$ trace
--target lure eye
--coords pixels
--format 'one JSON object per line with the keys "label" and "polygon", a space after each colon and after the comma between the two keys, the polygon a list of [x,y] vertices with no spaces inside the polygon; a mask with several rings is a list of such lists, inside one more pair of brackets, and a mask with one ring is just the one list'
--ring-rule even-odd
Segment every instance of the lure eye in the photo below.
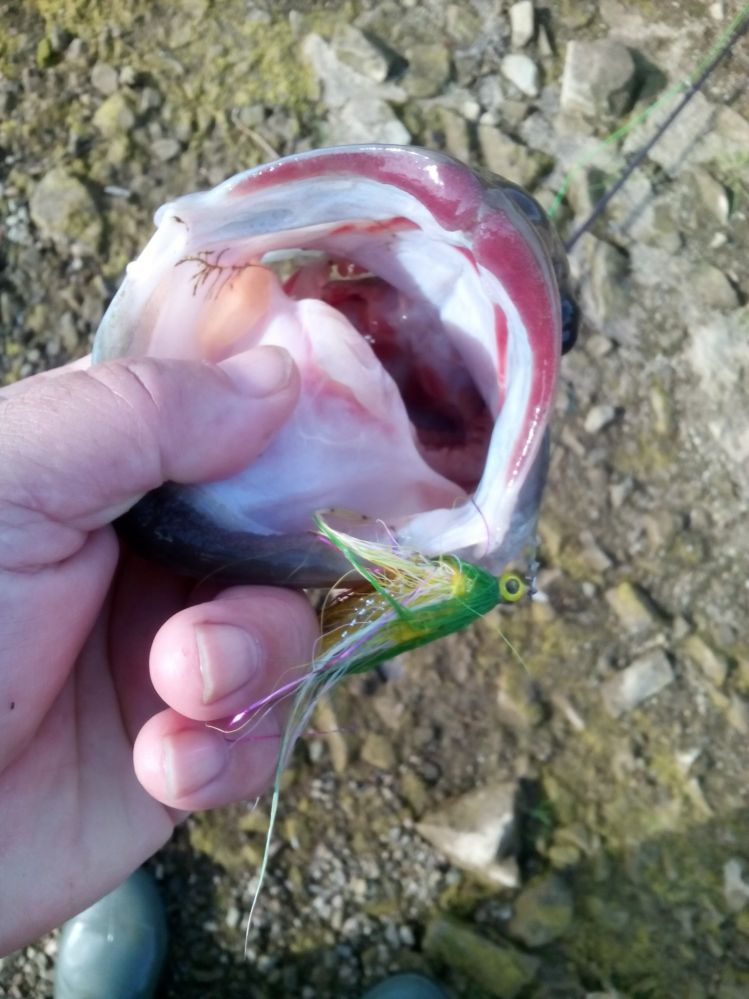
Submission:
{"label": "lure eye", "polygon": [[507,573],[499,577],[498,584],[500,597],[503,602],[513,603],[518,601],[528,592],[528,587],[524,580],[516,574],[512,573]]}
{"label": "lure eye", "polygon": [[577,305],[573,299],[569,297],[564,297],[561,304],[562,318],[562,354],[566,354],[574,345],[577,339],[580,317],[580,311]]}

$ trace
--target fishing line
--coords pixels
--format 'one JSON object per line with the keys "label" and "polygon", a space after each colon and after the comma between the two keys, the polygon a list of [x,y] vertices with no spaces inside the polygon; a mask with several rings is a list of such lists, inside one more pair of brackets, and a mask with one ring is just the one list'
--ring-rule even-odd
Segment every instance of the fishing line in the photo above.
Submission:
{"label": "fishing line", "polygon": [[690,77],[673,87],[656,101],[613,132],[575,163],[567,173],[548,212],[549,217],[553,219],[575,176],[597,156],[600,151],[627,135],[631,130],[649,118],[654,112],[670,102],[679,94],[683,94],[682,98],[652,136],[631,159],[617,181],[598,201],[587,218],[565,242],[565,249],[569,252],[600,215],[654,146],[697,93],[702,89],[707,80],[724,58],[729,54],[737,40],[749,29],[749,3],[747,3],[732,20]]}

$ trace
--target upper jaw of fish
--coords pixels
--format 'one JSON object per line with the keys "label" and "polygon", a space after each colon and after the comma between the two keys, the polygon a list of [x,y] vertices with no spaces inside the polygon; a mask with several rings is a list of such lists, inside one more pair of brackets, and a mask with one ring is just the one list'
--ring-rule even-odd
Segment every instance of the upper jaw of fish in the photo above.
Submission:
{"label": "upper jaw of fish", "polygon": [[498,177],[488,181],[444,155],[406,147],[368,146],[323,150],[291,157],[238,175],[211,191],[182,197],[158,210],[156,234],[129,270],[96,335],[95,361],[130,353],[221,360],[263,343],[286,346],[299,365],[303,387],[297,408],[258,461],[231,480],[168,490],[151,499],[144,524],[136,511],[129,524],[151,536],[174,532],[168,556],[178,565],[194,560],[193,571],[222,571],[227,577],[299,584],[332,582],[341,565],[314,534],[313,514],[332,508],[349,533],[374,535],[434,556],[451,552],[498,569],[523,555],[533,534],[545,467],[544,441],[561,353],[560,257],[557,243],[536,201]]}

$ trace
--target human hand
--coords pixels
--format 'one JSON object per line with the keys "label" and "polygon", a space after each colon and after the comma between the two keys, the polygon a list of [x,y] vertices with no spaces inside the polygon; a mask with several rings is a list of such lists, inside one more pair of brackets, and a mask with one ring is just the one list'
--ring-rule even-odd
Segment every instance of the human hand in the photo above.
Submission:
{"label": "human hand", "polygon": [[220,365],[138,359],[86,368],[81,363],[0,389],[0,954],[15,948],[76,913],[113,888],[166,841],[185,810],[213,807],[261,793],[272,780],[279,747],[279,718],[271,711],[257,731],[258,739],[232,744],[203,723],[227,717],[272,690],[286,670],[308,661],[318,625],[304,597],[281,589],[199,587],[121,549],[110,523],[142,495],[165,481],[196,482],[229,475],[255,458],[292,409],[299,390],[298,375],[286,351],[261,346],[250,364],[239,369],[235,358]]}

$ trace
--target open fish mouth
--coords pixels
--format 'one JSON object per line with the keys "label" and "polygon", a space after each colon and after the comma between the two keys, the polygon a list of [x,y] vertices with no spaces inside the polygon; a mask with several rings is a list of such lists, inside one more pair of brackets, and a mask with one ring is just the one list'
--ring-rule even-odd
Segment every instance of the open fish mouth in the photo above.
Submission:
{"label": "open fish mouth", "polygon": [[217,573],[226,579],[305,585],[333,584],[342,570],[340,554],[320,539],[312,520],[317,511],[332,511],[352,535],[386,537],[429,555],[454,553],[498,571],[511,561],[529,557],[546,466],[545,436],[562,349],[574,316],[563,251],[540,206],[521,189],[495,176],[482,176],[445,155],[414,148],[372,145],[344,147],[301,154],[242,173],[208,192],[189,195],[163,206],[156,215],[157,232],[129,270],[97,333],[93,360],[140,354],[221,361],[264,343],[288,348],[301,372],[301,393],[297,407],[257,461],[232,479],[196,486],[168,485],[139,501],[122,525],[139,547],[177,568],[197,574]]}

